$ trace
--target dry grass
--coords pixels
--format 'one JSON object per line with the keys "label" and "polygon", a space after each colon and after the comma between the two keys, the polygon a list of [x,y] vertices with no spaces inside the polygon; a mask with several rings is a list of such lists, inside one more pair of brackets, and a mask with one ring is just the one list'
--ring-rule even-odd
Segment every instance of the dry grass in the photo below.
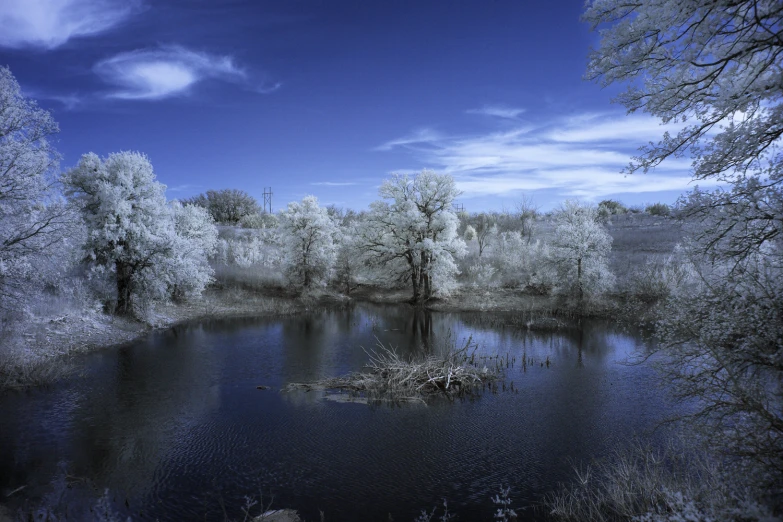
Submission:
{"label": "dry grass", "polygon": [[352,373],[343,377],[330,378],[308,383],[291,383],[283,390],[288,392],[300,390],[344,390],[373,402],[386,401],[399,402],[414,401],[421,402],[428,397],[439,395],[452,399],[472,393],[481,387],[496,380],[500,374],[500,368],[496,364],[492,369],[482,365],[481,358],[476,357],[477,346],[469,339],[462,348],[448,350],[442,355],[432,355],[416,358],[404,358],[393,349],[379,342],[377,349],[368,352],[369,358],[365,371]]}
{"label": "dry grass", "polygon": [[546,497],[543,506],[553,519],[562,521],[601,522],[636,520],[649,522],[658,521],[713,520],[740,521],[770,520],[768,511],[756,501],[752,493],[735,486],[723,470],[703,453],[686,452],[673,444],[663,450],[657,450],[638,442],[629,448],[615,451],[607,461],[590,466],[574,467],[575,477],[573,481]]}
{"label": "dry grass", "polygon": [[254,266],[244,267],[236,265],[215,264],[213,267],[215,271],[214,278],[215,278],[214,287],[232,289],[232,288],[249,290],[259,292],[279,292],[286,287],[285,279],[281,271],[261,266]]}
{"label": "dry grass", "polygon": [[225,289],[210,288],[201,298],[178,303],[165,303],[157,305],[147,324],[130,319],[105,314],[94,308],[62,305],[55,310],[42,305],[34,309],[38,315],[32,317],[0,318],[0,389],[23,388],[48,384],[72,374],[77,368],[71,364],[71,357],[75,354],[132,341],[154,328],[163,328],[194,320],[267,315],[284,315],[297,313],[308,307],[319,306],[323,298],[310,296],[302,299],[292,299],[283,295],[273,296],[236,287]]}

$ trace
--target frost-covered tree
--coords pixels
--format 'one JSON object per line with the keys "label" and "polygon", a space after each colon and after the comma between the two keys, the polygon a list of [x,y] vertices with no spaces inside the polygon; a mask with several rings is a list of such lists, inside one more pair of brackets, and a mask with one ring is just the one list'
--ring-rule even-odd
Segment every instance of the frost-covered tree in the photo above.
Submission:
{"label": "frost-covered tree", "polygon": [[664,319],[664,341],[673,360],[672,372],[684,397],[702,401],[694,415],[711,434],[720,434],[726,449],[763,465],[766,470],[776,474],[778,485],[783,483],[783,349],[780,339],[783,299],[779,283],[783,278],[783,190],[783,153],[780,146],[783,133],[783,86],[780,61],[783,54],[783,4],[778,0],[656,0],[629,3],[617,0],[593,0],[584,15],[594,28],[601,26],[601,45],[591,55],[588,76],[607,85],[626,81],[631,87],[617,99],[630,111],[643,110],[664,121],[678,124],[681,129],[644,148],[626,171],[646,171],[670,157],[692,156],[694,180],[719,179],[727,186],[711,193],[696,191],[680,202],[679,214],[689,220],[693,242],[688,249],[704,284],[701,291],[675,296]]}
{"label": "frost-covered tree", "polygon": [[280,234],[285,255],[284,268],[289,282],[296,287],[307,289],[317,284],[327,282],[330,277],[337,251],[335,242],[339,229],[329,215],[326,208],[320,207],[316,196],[307,196],[300,202],[292,202],[279,214]]}
{"label": "frost-covered tree", "polygon": [[539,207],[535,205],[531,196],[523,196],[515,205],[516,213],[520,221],[521,227],[520,231],[524,237],[526,237],[529,243],[532,239],[534,230],[539,211]]}
{"label": "frost-covered tree", "polygon": [[783,84],[780,80],[781,64],[783,6],[779,0],[651,0],[643,2],[629,2],[621,0],[592,0],[583,17],[595,28],[610,25],[600,30],[601,45],[591,54],[587,76],[606,85],[627,81],[631,87],[617,98],[629,111],[644,110],[666,122],[683,122],[683,128],[675,134],[665,134],[660,143],[647,145],[628,168],[629,172],[653,168],[670,156],[680,156],[691,152],[694,159],[694,179],[703,179],[721,176],[735,182],[737,174],[757,171],[763,165],[775,166],[775,173],[780,174],[778,142],[783,132]]}
{"label": "frost-covered tree", "polygon": [[377,201],[372,203],[361,230],[361,243],[369,262],[377,268],[379,276],[401,282],[409,282],[412,286],[412,297],[414,302],[426,300],[439,293],[445,294],[452,288],[458,271],[454,259],[464,255],[466,251],[465,242],[457,236],[458,219],[451,205],[458,194],[453,178],[425,170],[412,178],[407,175],[394,175],[383,183],[378,194],[389,201]]}
{"label": "frost-covered tree", "polygon": [[253,229],[275,229],[278,225],[277,217],[273,214],[262,212],[258,212],[253,214],[249,214],[242,217],[239,224],[242,228]]}
{"label": "frost-covered tree", "polygon": [[558,286],[569,291],[574,290],[581,300],[585,295],[599,294],[611,287],[615,280],[608,267],[608,255],[611,250],[612,238],[598,221],[598,212],[596,207],[570,200],[563,203],[555,214],[556,230],[550,253],[558,268]]}
{"label": "frost-covered tree", "polygon": [[492,238],[496,236],[498,232],[496,221],[497,221],[493,215],[482,212],[472,217],[470,221],[471,225],[475,232],[475,238],[477,242],[478,250],[478,256],[481,257],[487,247],[491,242]]}
{"label": "frost-covered tree", "polygon": [[172,252],[176,257],[177,268],[172,275],[171,290],[172,297],[179,298],[188,297],[199,294],[211,280],[213,271],[209,264],[208,259],[216,253],[218,240],[218,232],[211,214],[205,209],[195,205],[183,205],[175,200],[171,206],[172,215],[176,237],[176,245]]}
{"label": "frost-covered tree", "polygon": [[0,298],[0,304],[4,304],[5,299],[19,296],[25,293],[23,281],[35,270],[35,258],[48,253],[54,244],[62,241],[65,229],[73,221],[65,205],[57,199],[54,189],[56,181],[55,174],[59,156],[47,139],[58,131],[58,126],[49,113],[37,107],[35,102],[24,97],[18,84],[8,68],[0,67]]}
{"label": "frost-covered tree", "polygon": [[463,239],[467,242],[474,240],[477,238],[477,234],[475,228],[471,225],[467,225],[463,234]]}
{"label": "frost-covered tree", "polygon": [[119,152],[102,159],[92,153],[83,155],[78,165],[63,176],[66,193],[79,208],[87,229],[86,259],[94,274],[107,274],[113,279],[116,290],[116,310],[122,314],[140,313],[152,301],[166,299],[174,293],[185,295],[199,293],[210,280],[211,270],[206,263],[206,251],[214,246],[216,232],[204,214],[189,207],[172,208],[166,205],[165,186],[156,181],[152,166],[145,155],[135,152]]}
{"label": "frost-covered tree", "polygon": [[260,211],[257,201],[245,191],[236,189],[225,189],[221,190],[209,190],[204,194],[200,194],[189,199],[183,200],[183,204],[193,204],[207,209],[217,223],[232,225],[238,225],[246,216],[252,216]]}
{"label": "frost-covered tree", "polygon": [[353,290],[358,286],[358,279],[363,272],[364,264],[363,254],[359,237],[359,227],[357,223],[350,221],[342,226],[339,234],[340,238],[335,265],[335,272],[334,283],[337,288],[346,295],[350,295]]}

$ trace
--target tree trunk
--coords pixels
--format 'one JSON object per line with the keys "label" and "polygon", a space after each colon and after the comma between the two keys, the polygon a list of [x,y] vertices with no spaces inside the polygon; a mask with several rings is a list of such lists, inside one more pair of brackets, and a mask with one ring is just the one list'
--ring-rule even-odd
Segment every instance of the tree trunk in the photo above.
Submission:
{"label": "tree trunk", "polygon": [[418,303],[421,298],[420,292],[419,279],[418,275],[414,269],[411,279],[413,287],[413,302]]}
{"label": "tree trunk", "polygon": [[577,260],[578,264],[578,276],[577,274],[578,282],[578,291],[580,302],[582,301],[583,297],[582,271],[582,259],[581,257]]}
{"label": "tree trunk", "polygon": [[420,270],[420,286],[423,299],[426,300],[431,297],[430,270],[430,258],[428,253],[422,252],[420,257],[421,261]]}
{"label": "tree trunk", "polygon": [[129,315],[132,311],[132,299],[131,290],[132,268],[128,265],[120,261],[115,261],[117,297],[117,313],[123,315]]}

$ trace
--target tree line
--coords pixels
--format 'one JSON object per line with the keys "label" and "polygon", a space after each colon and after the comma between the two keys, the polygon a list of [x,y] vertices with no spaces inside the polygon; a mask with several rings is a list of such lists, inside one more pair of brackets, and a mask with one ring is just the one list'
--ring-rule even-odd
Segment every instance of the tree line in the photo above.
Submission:
{"label": "tree line", "polygon": [[[482,213],[468,230],[452,207],[459,192],[452,177],[425,170],[414,176],[396,174],[382,183],[378,199],[367,211],[345,213],[333,207],[321,207],[314,195],[290,204],[275,216],[261,215],[256,201],[243,190],[213,190],[186,200],[167,202],[164,185],[157,181],[151,162],[143,153],[124,151],[102,158],[93,153],[83,155],[76,166],[58,174],[56,152],[46,139],[58,131],[51,115],[24,97],[7,67],[0,70],[0,92],[2,103],[2,206],[3,218],[1,251],[4,305],[21,298],[37,260],[51,257],[53,244],[62,245],[66,238],[92,285],[101,284],[108,308],[119,314],[143,316],[155,302],[198,296],[213,279],[214,270],[210,263],[219,248],[216,223],[273,229],[282,256],[281,263],[288,286],[301,291],[334,283],[349,293],[359,274],[377,285],[409,285],[412,302],[421,303],[450,292],[460,271],[455,263],[467,253],[466,241],[477,240],[481,257],[501,219]],[[595,208],[568,201],[558,213],[558,240],[552,245],[550,261],[559,268],[555,276],[573,283],[580,296],[610,287],[611,277],[605,263],[611,240],[599,222]],[[535,211],[532,207],[520,210],[521,233],[531,237]]]}

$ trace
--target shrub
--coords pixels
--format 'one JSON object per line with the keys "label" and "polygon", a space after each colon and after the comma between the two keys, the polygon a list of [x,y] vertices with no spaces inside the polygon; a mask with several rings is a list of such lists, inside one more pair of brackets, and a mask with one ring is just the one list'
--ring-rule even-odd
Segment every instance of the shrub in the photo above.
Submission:
{"label": "shrub", "polygon": [[692,282],[696,276],[694,267],[690,260],[686,258],[678,244],[673,254],[661,258],[651,258],[632,272],[630,284],[631,292],[646,301],[655,301],[667,298],[678,290],[682,290]]}
{"label": "shrub", "polygon": [[466,270],[471,286],[476,287],[488,287],[490,284],[496,272],[496,269],[488,263],[479,261],[471,265]]}
{"label": "shrub", "polygon": [[671,210],[669,206],[663,203],[656,203],[649,205],[645,208],[645,212],[651,215],[656,216],[670,216]]}
{"label": "shrub", "polygon": [[249,229],[261,229],[276,228],[280,222],[275,215],[263,212],[265,213],[255,213],[246,215],[241,218],[239,223],[242,228]]}
{"label": "shrub", "polygon": [[477,235],[476,229],[471,225],[467,225],[463,234],[463,237],[465,241],[471,241],[475,239],[476,239]]}
{"label": "shrub", "polygon": [[243,217],[258,213],[259,209],[257,201],[251,196],[243,190],[231,189],[225,189],[221,190],[209,190],[205,193],[182,201],[183,204],[193,204],[207,209],[217,223],[221,223],[233,225],[239,224]]}
{"label": "shrub", "polygon": [[607,199],[609,200],[604,200],[599,203],[599,210],[601,207],[605,208],[608,213],[612,215],[624,214],[628,212],[628,208],[618,201]]}

